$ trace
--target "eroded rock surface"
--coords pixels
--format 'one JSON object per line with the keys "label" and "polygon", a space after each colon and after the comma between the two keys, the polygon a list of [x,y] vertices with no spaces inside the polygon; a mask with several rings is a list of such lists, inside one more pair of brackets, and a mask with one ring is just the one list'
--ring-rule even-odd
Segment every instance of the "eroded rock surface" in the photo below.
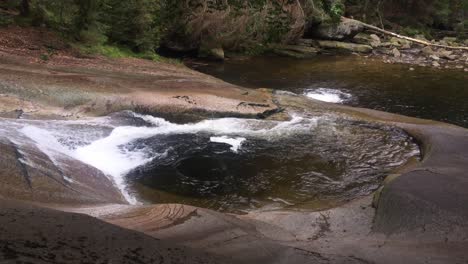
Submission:
{"label": "eroded rock surface", "polygon": [[182,264],[197,263],[231,263],[230,259],[224,259],[199,251],[195,251],[181,246],[177,246],[137,232],[115,226],[86,215],[67,213],[46,209],[11,201],[0,200],[0,261],[6,263],[143,263],[178,263]]}

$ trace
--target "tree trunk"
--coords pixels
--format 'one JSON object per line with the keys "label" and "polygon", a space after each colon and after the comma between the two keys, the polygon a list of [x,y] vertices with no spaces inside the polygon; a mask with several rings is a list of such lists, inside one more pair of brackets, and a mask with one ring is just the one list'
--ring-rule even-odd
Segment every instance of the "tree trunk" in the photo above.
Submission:
{"label": "tree trunk", "polygon": [[[416,43],[428,46],[430,46],[448,49],[467,50],[468,50],[468,47],[462,46],[450,46],[431,43],[430,42],[417,39],[397,34],[398,33],[391,32],[372,25],[364,23],[364,22],[356,20],[353,20],[356,22],[360,24],[365,28],[382,33],[388,35],[398,38],[407,40]],[[344,19],[351,20],[351,19],[343,17],[342,19]]]}
{"label": "tree trunk", "polygon": [[30,12],[30,5],[29,0],[22,0],[20,8],[20,15],[24,17],[25,17],[29,16]]}

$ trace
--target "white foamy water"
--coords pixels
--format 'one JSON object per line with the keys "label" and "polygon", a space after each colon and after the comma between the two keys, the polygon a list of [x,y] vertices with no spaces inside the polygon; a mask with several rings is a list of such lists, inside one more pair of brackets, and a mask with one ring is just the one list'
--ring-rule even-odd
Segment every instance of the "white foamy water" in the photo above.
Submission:
{"label": "white foamy water", "polygon": [[[230,144],[232,152],[237,152],[249,137],[263,138],[268,140],[300,133],[306,133],[316,127],[318,118],[306,118],[295,116],[289,121],[285,122],[257,120],[253,119],[226,118],[207,120],[196,123],[184,124],[175,124],[153,116],[133,114],[135,118],[142,118],[149,126],[122,126],[114,127],[110,133],[93,133],[86,139],[86,133],[82,133],[67,125],[77,123],[61,121],[44,125],[25,121],[22,126],[20,121],[16,122],[15,126],[20,126],[18,130],[21,134],[34,141],[38,148],[49,156],[51,160],[59,166],[58,160],[64,156],[79,160],[98,169],[110,177],[129,203],[137,203],[136,199],[129,193],[126,187],[125,176],[130,171],[151,161],[165,153],[154,153],[144,148],[136,148],[131,144],[138,140],[150,138],[159,135],[208,133],[214,135],[209,138],[211,142]],[[78,140],[83,145],[75,145]],[[95,120],[89,123],[96,124]]]}
{"label": "white foamy water", "polygon": [[237,153],[241,146],[244,141],[247,139],[242,137],[230,138],[226,136],[221,136],[223,137],[211,137],[210,140],[211,142],[222,143],[226,144],[231,145],[231,148],[230,148],[233,152]]}
{"label": "white foamy water", "polygon": [[306,90],[305,95],[310,98],[321,101],[333,103],[342,103],[347,100],[349,100],[352,96],[351,94],[343,92],[339,90],[332,89],[326,88],[320,88],[316,89],[312,89]]}

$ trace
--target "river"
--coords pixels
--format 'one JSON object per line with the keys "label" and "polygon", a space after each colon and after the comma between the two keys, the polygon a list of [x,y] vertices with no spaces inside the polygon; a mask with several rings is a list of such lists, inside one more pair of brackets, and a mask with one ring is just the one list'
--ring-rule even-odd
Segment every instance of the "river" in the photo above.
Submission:
{"label": "river", "polygon": [[468,73],[461,70],[447,70],[397,64],[387,64],[378,59],[366,58],[355,55],[342,55],[336,56],[322,55],[311,59],[297,59],[281,57],[257,57],[250,59],[227,60],[223,63],[187,63],[194,69],[212,75],[228,82],[242,86],[254,88],[270,88],[289,91],[300,94],[308,94],[317,99],[343,103],[349,105],[385,111],[410,116],[447,122],[468,128]]}

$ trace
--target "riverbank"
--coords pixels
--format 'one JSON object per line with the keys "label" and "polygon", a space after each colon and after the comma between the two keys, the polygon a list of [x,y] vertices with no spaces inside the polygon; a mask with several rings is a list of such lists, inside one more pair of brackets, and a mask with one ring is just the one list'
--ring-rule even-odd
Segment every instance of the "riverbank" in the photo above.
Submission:
{"label": "riverbank", "polygon": [[[209,111],[211,116],[215,111],[220,116],[238,115],[253,116],[266,114],[277,109],[271,100],[271,96],[260,90],[252,91],[222,82],[212,77],[194,72],[180,64],[156,63],[146,60],[132,58],[110,59],[101,56],[83,57],[75,50],[64,43],[49,31],[30,28],[0,28],[1,39],[0,44],[0,77],[1,111],[3,116],[15,116],[40,118],[53,116],[57,118],[75,119],[79,117],[104,115],[124,109],[147,113],[156,112],[171,115],[174,111],[195,118],[194,112],[202,113]],[[44,61],[40,56],[50,51],[52,49],[51,55]]]}

